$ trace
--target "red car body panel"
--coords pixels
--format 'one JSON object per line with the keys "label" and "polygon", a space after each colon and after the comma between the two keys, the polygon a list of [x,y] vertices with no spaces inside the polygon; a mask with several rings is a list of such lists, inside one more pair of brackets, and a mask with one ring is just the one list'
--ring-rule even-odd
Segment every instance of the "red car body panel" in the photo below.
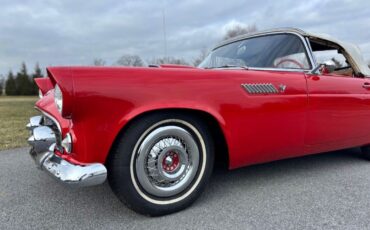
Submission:
{"label": "red car body panel", "polygon": [[34,79],[38,87],[42,94],[46,94],[47,92],[53,88],[53,85],[49,78],[36,78]]}
{"label": "red car body panel", "polygon": [[370,90],[362,86],[370,82],[370,78],[361,78],[345,77],[338,75],[327,75],[319,76],[308,76],[307,81],[310,104],[308,116],[308,123],[305,143],[311,150],[307,151],[325,151],[346,148],[352,146],[360,146],[370,142],[369,136],[370,130]]}
{"label": "red car body panel", "polygon": [[[62,90],[64,103],[62,114],[58,112],[54,103],[53,93],[48,94],[37,102],[36,106],[41,110],[50,114],[61,124],[63,135],[70,131],[73,138],[73,154],[63,155],[65,159],[82,164],[95,162],[104,163],[115,140],[122,129],[133,119],[147,112],[166,109],[183,109],[201,111],[210,115],[218,122],[227,143],[229,158],[229,168],[233,168],[280,159],[362,145],[370,143],[370,126],[368,120],[370,116],[370,91],[361,86],[368,80],[360,78],[314,76],[299,72],[236,70],[210,70],[169,65],[158,68],[54,67],[48,69],[48,74],[52,85],[58,84]],[[249,94],[241,85],[246,83],[271,83],[277,88],[287,88],[276,94]]]}

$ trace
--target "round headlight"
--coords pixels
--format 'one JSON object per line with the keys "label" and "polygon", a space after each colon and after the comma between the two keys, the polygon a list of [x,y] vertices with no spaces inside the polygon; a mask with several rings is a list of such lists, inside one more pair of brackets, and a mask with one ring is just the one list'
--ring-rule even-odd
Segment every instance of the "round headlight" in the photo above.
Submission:
{"label": "round headlight", "polygon": [[56,106],[59,112],[62,113],[63,101],[63,96],[62,92],[57,84],[56,86],[55,84],[54,94],[54,98]]}
{"label": "round headlight", "polygon": [[63,139],[61,144],[64,149],[67,153],[71,153],[72,151],[72,137],[70,133],[67,133],[64,139]]}

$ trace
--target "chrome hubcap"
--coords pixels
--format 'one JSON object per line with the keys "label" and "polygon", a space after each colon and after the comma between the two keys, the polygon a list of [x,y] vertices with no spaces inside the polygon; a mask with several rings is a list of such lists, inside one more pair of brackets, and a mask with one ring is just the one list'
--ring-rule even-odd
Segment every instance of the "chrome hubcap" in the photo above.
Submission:
{"label": "chrome hubcap", "polygon": [[163,159],[162,166],[165,172],[170,173],[174,172],[179,166],[180,164],[179,154],[176,152],[172,151],[166,154],[168,155]]}
{"label": "chrome hubcap", "polygon": [[161,197],[167,197],[175,195],[185,190],[193,180],[197,172],[199,164],[199,150],[196,142],[188,131],[180,127],[171,125],[158,128],[149,133],[140,145],[136,154],[136,159],[135,168],[137,179],[146,192],[153,195]]}

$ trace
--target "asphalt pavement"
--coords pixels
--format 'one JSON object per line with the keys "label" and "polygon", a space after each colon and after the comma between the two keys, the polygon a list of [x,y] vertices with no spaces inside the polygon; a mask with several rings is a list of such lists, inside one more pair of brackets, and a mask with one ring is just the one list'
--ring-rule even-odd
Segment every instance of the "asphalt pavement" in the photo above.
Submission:
{"label": "asphalt pavement", "polygon": [[94,187],[78,189],[72,189],[59,184],[43,172],[36,169],[34,163],[28,155],[28,147],[0,152],[0,229],[169,229],[173,230],[184,229],[348,229],[370,229],[370,162],[359,158],[359,149],[353,149],[279,161],[230,171],[216,169],[208,188],[196,203],[186,210],[170,215],[153,218],[140,215],[128,209],[114,196],[107,183]]}

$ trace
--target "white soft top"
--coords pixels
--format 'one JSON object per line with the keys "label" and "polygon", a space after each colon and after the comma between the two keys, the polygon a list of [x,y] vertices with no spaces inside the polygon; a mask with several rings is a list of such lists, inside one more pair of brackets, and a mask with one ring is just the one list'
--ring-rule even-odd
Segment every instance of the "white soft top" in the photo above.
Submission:
{"label": "white soft top", "polygon": [[304,37],[312,38],[316,38],[322,40],[328,41],[336,44],[342,48],[349,56],[351,64],[355,65],[354,67],[357,71],[366,76],[370,77],[370,70],[364,59],[358,46],[350,43],[340,41],[328,35],[324,34],[317,34],[303,31],[299,29],[293,28],[282,28],[280,29],[273,29],[255,32],[233,38],[220,43],[214,49],[227,44],[233,42],[247,38],[264,35],[264,34],[279,33],[295,33],[300,35]]}

